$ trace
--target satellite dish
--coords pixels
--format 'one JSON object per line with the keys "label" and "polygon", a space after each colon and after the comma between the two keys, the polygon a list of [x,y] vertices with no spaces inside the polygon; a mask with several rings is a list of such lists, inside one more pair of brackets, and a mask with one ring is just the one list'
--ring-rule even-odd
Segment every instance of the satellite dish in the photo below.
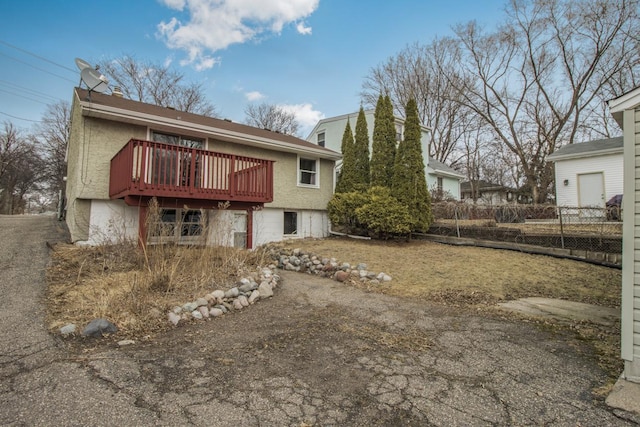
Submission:
{"label": "satellite dish", "polygon": [[106,78],[96,70],[90,67],[88,67],[81,70],[81,79],[87,87],[90,93],[93,91],[100,93],[106,92],[108,88],[108,82]]}
{"label": "satellite dish", "polygon": [[75,58],[75,61],[76,65],[80,71],[81,71],[87,68],[91,68],[91,65],[86,61],[80,58]]}

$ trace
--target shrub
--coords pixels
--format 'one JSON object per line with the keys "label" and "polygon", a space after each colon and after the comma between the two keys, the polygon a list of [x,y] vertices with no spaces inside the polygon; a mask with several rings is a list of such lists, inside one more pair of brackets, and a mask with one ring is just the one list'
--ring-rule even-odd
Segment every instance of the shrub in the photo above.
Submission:
{"label": "shrub", "polygon": [[388,188],[384,187],[372,187],[368,192],[368,201],[355,211],[357,221],[367,228],[368,230],[377,234],[381,238],[388,239],[391,234],[405,234],[410,232],[412,221],[407,207],[394,198]]}
{"label": "shrub", "polygon": [[350,233],[361,226],[356,217],[356,210],[365,204],[369,201],[369,195],[358,192],[349,192],[347,193],[336,193],[329,202],[327,208],[330,221],[337,226],[344,226]]}

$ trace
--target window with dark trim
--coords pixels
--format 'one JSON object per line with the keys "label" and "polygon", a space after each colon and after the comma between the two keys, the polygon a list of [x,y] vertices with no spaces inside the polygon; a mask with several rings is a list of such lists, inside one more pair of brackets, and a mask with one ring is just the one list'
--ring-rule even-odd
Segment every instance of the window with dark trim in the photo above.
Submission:
{"label": "window with dark trim", "polygon": [[325,147],[325,132],[321,132],[317,134],[317,144],[322,147]]}
{"label": "window with dark trim", "polygon": [[157,238],[166,238],[169,240],[179,240],[183,238],[196,237],[203,235],[204,217],[201,210],[173,209],[162,209],[159,214],[158,220],[152,224],[151,235]]}
{"label": "window with dark trim", "polygon": [[284,228],[283,235],[297,235],[297,212],[284,211]]}

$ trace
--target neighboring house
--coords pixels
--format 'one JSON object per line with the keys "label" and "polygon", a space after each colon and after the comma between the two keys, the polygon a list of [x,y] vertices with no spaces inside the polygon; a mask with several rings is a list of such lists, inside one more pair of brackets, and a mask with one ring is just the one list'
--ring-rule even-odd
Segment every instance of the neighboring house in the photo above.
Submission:
{"label": "neighboring house", "polygon": [[617,137],[567,145],[557,150],[546,158],[555,163],[555,178],[556,202],[557,206],[584,207],[592,207],[605,208],[605,204],[610,198],[623,192],[623,137]]}
{"label": "neighboring house", "polygon": [[[430,191],[438,191],[446,195],[447,193],[457,201],[460,197],[460,181],[464,179],[464,175],[436,160],[427,156],[431,139],[431,132],[429,128],[421,125],[421,137],[423,156],[425,156],[425,173],[428,187]],[[341,152],[342,139],[348,119],[355,135],[355,130],[358,112],[353,113],[320,120],[316,125],[307,138],[308,141],[335,151]],[[375,110],[366,110],[365,115],[369,135],[370,153],[373,140],[374,118]],[[395,117],[396,137],[398,142],[404,138],[404,119]]]}
{"label": "neighboring house", "polygon": [[611,113],[623,130],[624,171],[623,224],[623,258],[621,310],[621,356],[625,363],[622,378],[634,382],[640,382],[640,309],[640,227],[640,181],[640,87],[608,102]]}
{"label": "neighboring house", "polygon": [[181,243],[193,242],[251,247],[291,237],[320,237],[328,235],[327,204],[333,194],[335,162],[341,158],[340,154],[292,136],[218,119],[203,116],[76,88],[73,96],[70,139],[68,147],[67,206],[66,219],[73,242],[93,245],[123,239],[145,239],[150,228],[147,219],[149,203],[155,196],[161,209],[155,224],[172,234],[166,238]]}
{"label": "neighboring house", "polygon": [[479,180],[473,184],[469,181],[465,181],[460,184],[461,200],[467,202],[474,202],[474,191],[475,189],[476,197],[475,202],[479,204],[488,205],[500,205],[512,203],[517,203],[517,191],[512,188],[498,184],[493,183],[483,180]]}

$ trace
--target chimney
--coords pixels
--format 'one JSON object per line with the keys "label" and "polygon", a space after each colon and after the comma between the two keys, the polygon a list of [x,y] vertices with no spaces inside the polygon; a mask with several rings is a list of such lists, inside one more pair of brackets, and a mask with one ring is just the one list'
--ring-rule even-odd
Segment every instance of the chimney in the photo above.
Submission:
{"label": "chimney", "polygon": [[120,87],[119,86],[115,86],[112,91],[112,95],[118,97],[122,98],[123,96],[123,92],[122,92]]}

